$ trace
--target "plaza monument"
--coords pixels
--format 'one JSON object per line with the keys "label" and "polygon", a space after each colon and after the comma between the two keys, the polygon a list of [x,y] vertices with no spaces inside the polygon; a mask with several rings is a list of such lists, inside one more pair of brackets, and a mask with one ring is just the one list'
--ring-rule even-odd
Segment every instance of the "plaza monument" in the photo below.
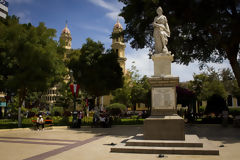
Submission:
{"label": "plaza monument", "polygon": [[168,24],[167,19],[163,14],[162,8],[160,6],[157,10],[157,15],[154,19],[153,25],[154,29],[153,33],[155,44],[155,49],[153,55],[151,56],[154,64],[154,74],[149,80],[151,86],[152,102],[152,107],[151,116],[144,121],[144,139],[181,140],[185,140],[184,127],[184,121],[181,117],[176,114],[176,86],[179,82],[179,78],[171,75],[171,63],[173,60],[173,56],[170,51],[168,51],[167,45],[168,41],[168,37],[170,37],[170,32]]}
{"label": "plaza monument", "polygon": [[167,19],[163,14],[163,10],[160,6],[157,10],[157,15],[154,20],[153,25],[154,29],[153,33],[155,44],[155,48],[152,57],[151,55],[154,65],[154,74],[149,80],[151,86],[152,102],[152,107],[151,116],[144,120],[143,134],[137,134],[136,136],[132,136],[127,139],[123,140],[123,142],[111,148],[111,152],[132,153],[164,154],[178,154],[201,155],[219,155],[219,150],[213,145],[207,141],[203,142],[197,135],[191,135],[185,134],[184,129],[184,121],[181,117],[176,114],[176,86],[179,82],[179,77],[171,75],[171,64],[173,60],[173,54],[168,50],[167,45],[168,41],[168,37],[170,37],[170,32],[168,24]]}

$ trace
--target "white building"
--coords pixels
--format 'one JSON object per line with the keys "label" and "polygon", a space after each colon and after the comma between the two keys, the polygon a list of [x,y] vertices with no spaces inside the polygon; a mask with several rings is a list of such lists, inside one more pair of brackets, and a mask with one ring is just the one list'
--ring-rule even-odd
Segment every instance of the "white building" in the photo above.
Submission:
{"label": "white building", "polygon": [[4,0],[0,0],[0,17],[5,19],[7,17],[8,13],[8,2]]}

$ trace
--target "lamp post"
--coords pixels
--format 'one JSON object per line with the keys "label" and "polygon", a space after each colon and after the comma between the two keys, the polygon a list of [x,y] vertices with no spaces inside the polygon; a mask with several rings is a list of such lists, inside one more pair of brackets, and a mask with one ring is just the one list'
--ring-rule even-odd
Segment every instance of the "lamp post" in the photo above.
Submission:
{"label": "lamp post", "polygon": [[77,123],[77,118],[76,103],[76,98],[78,95],[79,90],[80,86],[77,84],[70,84],[70,88],[72,92],[72,94],[74,98],[74,104],[73,117],[72,124],[74,129],[77,125],[76,126]]}

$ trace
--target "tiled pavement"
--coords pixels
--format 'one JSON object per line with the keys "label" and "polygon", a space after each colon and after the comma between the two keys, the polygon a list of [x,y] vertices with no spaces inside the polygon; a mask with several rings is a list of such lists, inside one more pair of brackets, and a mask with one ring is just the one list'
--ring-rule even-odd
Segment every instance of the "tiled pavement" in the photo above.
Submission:
{"label": "tiled pavement", "polygon": [[[44,159],[49,160],[99,160],[151,160],[158,160],[158,155],[151,154],[111,153],[110,150],[111,146],[110,143],[119,143],[128,137],[142,132],[142,126],[113,126],[113,128],[96,128],[84,127],[80,129],[73,130],[66,127],[55,127],[51,130],[35,131],[27,129],[0,130],[0,160],[40,160]],[[230,127],[224,128],[219,125],[192,125],[187,127],[187,132],[196,134],[204,141],[208,141],[217,146],[224,144],[224,147],[219,148],[220,152],[220,156],[194,156],[172,155],[165,155],[165,157],[160,159],[175,160],[240,160],[240,154],[239,150],[240,146],[240,129]]]}

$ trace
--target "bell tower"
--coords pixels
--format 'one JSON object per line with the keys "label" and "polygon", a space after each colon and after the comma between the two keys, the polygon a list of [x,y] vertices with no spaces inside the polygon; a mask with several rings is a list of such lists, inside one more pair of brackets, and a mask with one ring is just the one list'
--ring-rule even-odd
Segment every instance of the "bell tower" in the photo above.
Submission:
{"label": "bell tower", "polygon": [[[114,51],[118,54],[118,61],[121,67],[124,74],[126,74],[125,63],[126,60],[125,55],[125,48],[126,46],[123,39],[123,35],[119,35],[121,36],[114,36],[112,39],[112,44],[111,46]],[[118,19],[116,23],[114,26],[113,31],[113,35],[116,34],[121,33],[123,30],[123,28]]]}
{"label": "bell tower", "polygon": [[60,42],[63,43],[63,47],[66,49],[71,49],[72,41],[71,33],[67,25],[67,21],[64,30],[63,28],[60,38]]}

